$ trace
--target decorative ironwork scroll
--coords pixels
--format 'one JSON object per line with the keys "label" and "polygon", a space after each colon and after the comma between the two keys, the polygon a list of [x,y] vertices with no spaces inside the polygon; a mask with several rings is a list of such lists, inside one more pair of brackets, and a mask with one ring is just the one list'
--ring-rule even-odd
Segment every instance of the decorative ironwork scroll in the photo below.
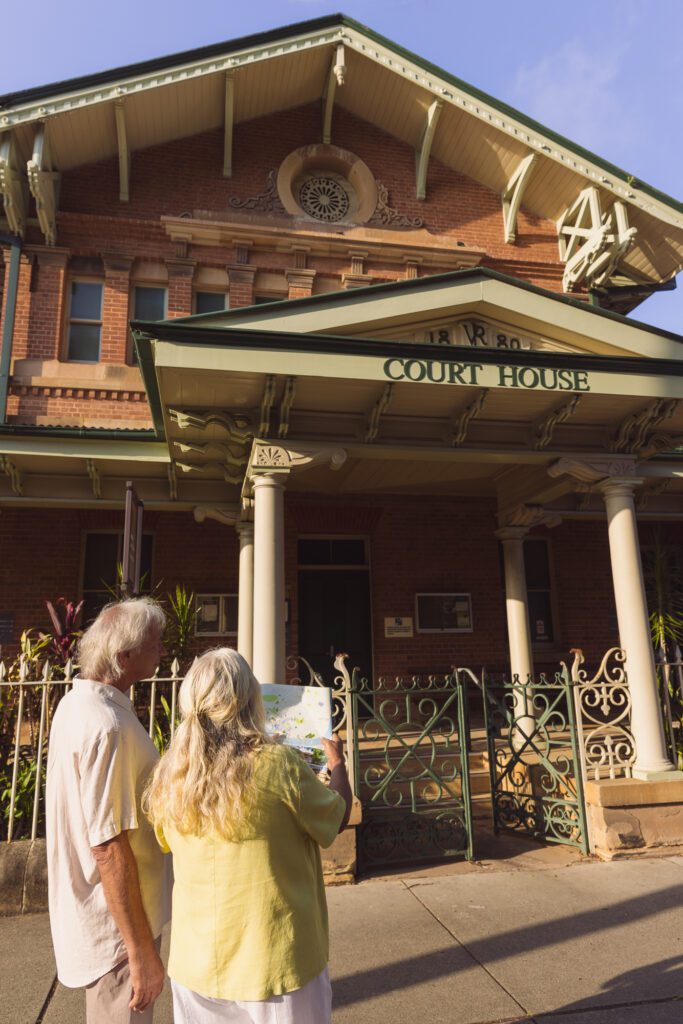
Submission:
{"label": "decorative ironwork scroll", "polygon": [[[591,678],[583,667],[585,659],[580,649],[573,650],[574,660],[571,671],[581,761],[586,779],[598,781],[606,778],[631,777],[636,755],[635,741],[631,729],[631,697],[625,667],[625,652],[616,646],[606,652],[596,673]],[[567,670],[563,664],[565,675]]]}
{"label": "decorative ironwork scroll", "polygon": [[350,683],[355,787],[364,811],[358,834],[358,853],[361,869],[400,862],[472,856],[472,817],[466,745],[467,726],[463,689],[456,675],[379,679],[375,688],[355,670]]}
{"label": "decorative ironwork scroll", "polygon": [[506,831],[550,842],[577,847],[588,854],[586,816],[571,684],[567,676],[559,672],[552,681],[541,674],[538,680],[521,682],[518,676],[501,684],[494,684],[484,675],[483,680],[484,704],[495,833]]}

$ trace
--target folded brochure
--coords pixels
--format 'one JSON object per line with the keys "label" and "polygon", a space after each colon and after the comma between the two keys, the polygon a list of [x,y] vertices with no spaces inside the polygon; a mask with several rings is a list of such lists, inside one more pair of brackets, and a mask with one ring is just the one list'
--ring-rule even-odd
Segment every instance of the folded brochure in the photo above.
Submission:
{"label": "folded brochure", "polygon": [[266,729],[272,735],[279,735],[283,743],[297,748],[312,766],[319,768],[325,765],[326,757],[320,740],[332,737],[332,715],[331,690],[325,687],[292,685],[262,684],[261,688],[266,716]]}

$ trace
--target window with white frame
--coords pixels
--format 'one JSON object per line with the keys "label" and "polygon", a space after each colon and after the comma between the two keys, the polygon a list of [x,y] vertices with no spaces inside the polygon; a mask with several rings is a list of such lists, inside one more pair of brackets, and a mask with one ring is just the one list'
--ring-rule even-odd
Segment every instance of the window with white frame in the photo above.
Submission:
{"label": "window with white frame", "polygon": [[197,601],[198,615],[195,626],[195,636],[237,636],[238,608],[238,594],[221,593],[215,594],[197,594]]}
{"label": "window with white frame", "polygon": [[101,332],[102,326],[103,283],[94,281],[72,280],[70,284],[67,336],[67,360],[77,362],[98,362],[100,357]]}

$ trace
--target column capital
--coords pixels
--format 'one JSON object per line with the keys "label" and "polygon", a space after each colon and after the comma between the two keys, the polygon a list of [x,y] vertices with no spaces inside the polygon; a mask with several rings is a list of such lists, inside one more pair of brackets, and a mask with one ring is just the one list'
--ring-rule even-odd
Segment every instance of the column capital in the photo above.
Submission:
{"label": "column capital", "polygon": [[581,460],[569,458],[561,458],[552,463],[548,468],[548,474],[553,477],[568,475],[583,483],[590,484],[595,484],[609,477],[626,478],[636,478],[637,461],[635,458],[611,456],[600,458]]}
{"label": "column capital", "polygon": [[633,498],[635,489],[644,482],[644,478],[618,477],[611,477],[601,481],[597,485],[597,489],[602,492],[603,498],[612,497],[624,497]]}
{"label": "column capital", "polygon": [[234,523],[234,527],[241,539],[253,538],[254,532],[254,522],[242,519],[241,519]]}
{"label": "column capital", "polygon": [[494,532],[494,536],[503,542],[510,541],[522,541],[527,534],[531,526],[504,526],[495,531]]}
{"label": "column capital", "polygon": [[541,504],[523,503],[499,518],[501,529],[508,528],[523,528],[525,532],[536,526],[544,526],[551,528],[559,525],[562,520],[558,513],[545,509]]}
{"label": "column capital", "polygon": [[346,462],[347,454],[345,449],[331,445],[310,446],[306,445],[286,446],[265,442],[255,442],[253,449],[248,474],[256,479],[262,473],[288,472],[298,468],[328,462],[333,469],[338,469]]}

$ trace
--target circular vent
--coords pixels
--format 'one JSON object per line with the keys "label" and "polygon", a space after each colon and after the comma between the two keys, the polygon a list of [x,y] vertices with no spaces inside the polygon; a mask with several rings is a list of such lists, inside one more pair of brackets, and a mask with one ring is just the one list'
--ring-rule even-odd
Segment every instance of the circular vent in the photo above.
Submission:
{"label": "circular vent", "polygon": [[350,203],[348,194],[342,185],[334,178],[318,176],[306,180],[301,186],[299,192],[299,202],[305,213],[314,218],[322,221],[331,222],[343,220],[349,211]]}

